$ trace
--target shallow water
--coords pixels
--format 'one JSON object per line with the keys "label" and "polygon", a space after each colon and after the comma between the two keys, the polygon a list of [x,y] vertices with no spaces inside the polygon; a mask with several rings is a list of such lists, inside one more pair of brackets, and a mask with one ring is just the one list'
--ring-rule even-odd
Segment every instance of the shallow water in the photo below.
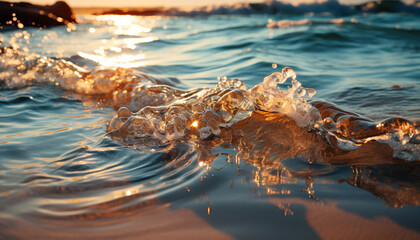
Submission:
{"label": "shallow water", "polygon": [[[393,13],[340,16],[302,15],[240,15],[189,17],[78,16],[80,22],[74,31],[65,27],[38,30],[30,29],[1,32],[2,46],[13,46],[0,56],[0,239],[147,238],[232,238],[245,239],[266,238],[348,238],[419,239],[420,233],[419,118],[420,32],[418,15]],[[341,114],[348,116],[362,115],[362,121],[348,122],[334,118]],[[304,88],[298,88],[289,72],[281,73],[285,66],[291,67]],[[332,104],[323,109],[318,100],[334,103],[342,109],[330,116]],[[310,92],[316,90],[314,97],[299,95],[303,90]],[[327,116],[338,126],[331,128]],[[264,80],[273,72],[280,73]]]}

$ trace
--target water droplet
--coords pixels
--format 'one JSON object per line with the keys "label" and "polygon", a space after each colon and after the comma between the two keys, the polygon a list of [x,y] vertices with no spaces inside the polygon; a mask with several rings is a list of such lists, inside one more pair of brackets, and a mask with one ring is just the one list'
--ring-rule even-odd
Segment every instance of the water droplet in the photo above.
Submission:
{"label": "water droplet", "polygon": [[207,210],[207,214],[210,215],[212,211],[211,206],[212,203],[210,201],[208,204]]}

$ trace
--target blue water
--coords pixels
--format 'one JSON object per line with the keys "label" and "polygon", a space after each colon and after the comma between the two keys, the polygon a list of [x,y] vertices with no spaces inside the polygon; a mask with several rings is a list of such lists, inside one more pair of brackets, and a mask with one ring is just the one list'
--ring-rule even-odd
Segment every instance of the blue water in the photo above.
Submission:
{"label": "blue water", "polygon": [[[218,15],[187,17],[150,17],[78,15],[79,23],[74,30],[63,27],[6,31],[0,33],[1,46],[16,48],[0,55],[0,239],[65,239],[86,238],[109,239],[206,238],[269,239],[339,239],[420,239],[420,186],[419,143],[420,97],[419,93],[420,61],[420,15],[400,13],[355,13],[343,16],[315,14],[273,15]],[[401,133],[404,126],[373,139],[343,138],[357,142],[352,148],[338,147],[327,140],[329,135],[311,125],[301,126],[294,117],[285,113],[263,109],[253,109],[227,125],[221,125],[208,136],[190,126],[185,134],[169,138],[168,128],[157,130],[145,137],[138,134],[139,129],[111,125],[128,121],[121,110],[117,121],[117,110],[124,106],[134,113],[148,106],[168,107],[179,98],[179,106],[187,107],[188,96],[196,94],[199,88],[217,89],[218,77],[238,78],[250,89],[262,82],[264,78],[274,72],[281,72],[285,66],[291,67],[304,87],[316,89],[316,94],[308,102],[319,100],[330,102],[351,113],[364,116],[376,124],[386,119],[405,118],[414,130],[408,136]],[[149,84],[145,94],[131,90],[145,82]],[[268,27],[267,23],[283,21],[286,25]],[[292,87],[290,79],[283,85]],[[163,92],[161,85],[171,86]],[[361,129],[352,128],[352,133]]]}

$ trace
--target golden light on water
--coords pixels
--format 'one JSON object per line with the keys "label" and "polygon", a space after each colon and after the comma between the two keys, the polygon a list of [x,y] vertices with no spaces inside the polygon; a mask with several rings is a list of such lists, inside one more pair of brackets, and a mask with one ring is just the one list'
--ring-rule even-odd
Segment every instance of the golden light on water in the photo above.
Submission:
{"label": "golden light on water", "polygon": [[145,59],[145,55],[141,53],[137,54],[138,55],[127,54],[123,54],[119,56],[113,57],[95,55],[82,52],[78,52],[78,55],[86,59],[88,59],[98,63],[99,64],[103,66],[110,67],[134,68],[138,67],[145,66],[147,62],[145,61],[141,61]]}
{"label": "golden light on water", "polygon": [[[3,151],[0,156],[8,158],[0,172],[5,192],[0,194],[4,212],[0,214],[0,235],[9,230],[26,233],[28,238],[55,239],[62,237],[73,238],[79,235],[101,239],[135,238],[145,233],[153,239],[163,235],[198,239],[202,236],[191,237],[190,232],[197,232],[211,239],[222,239],[197,224],[224,230],[233,222],[245,237],[249,226],[257,224],[263,234],[287,237],[302,229],[321,238],[322,234],[332,233],[325,238],[356,232],[348,229],[348,221],[360,228],[360,221],[374,231],[383,223],[389,224],[397,218],[384,222],[382,208],[418,207],[415,175],[409,174],[411,165],[399,163],[382,167],[373,158],[381,158],[382,147],[372,148],[374,139],[356,151],[336,151],[334,139],[317,131],[338,133],[331,117],[331,128],[323,128],[328,122],[318,118],[310,131],[286,114],[270,110],[273,105],[278,109],[285,100],[276,87],[242,89],[242,81],[225,78],[214,88],[215,79],[207,80],[216,68],[225,71],[225,67],[237,69],[249,66],[254,70],[249,61],[244,55],[254,56],[266,42],[269,31],[262,26],[257,31],[263,42],[251,42],[243,46],[241,39],[245,28],[236,29],[240,17],[228,18],[227,27],[221,27],[222,31],[207,31],[199,18],[180,18],[164,17],[157,30],[146,18],[127,16],[105,16],[111,23],[82,22],[75,33],[63,35],[61,30],[47,29],[32,36],[33,31],[18,33],[22,36],[13,40],[16,45],[30,39],[37,50],[52,52],[33,57],[30,51],[16,52],[2,64],[15,64],[3,71],[14,76],[13,80],[40,83],[30,88],[18,89],[25,96],[14,99],[15,93],[9,97],[4,90],[0,97],[7,107],[3,118],[6,134],[0,142]],[[415,129],[408,123],[399,127],[392,136],[400,135],[402,145],[411,143]],[[363,210],[365,197],[376,206],[382,201],[388,204],[369,215],[372,221],[359,214]],[[351,215],[330,202],[338,199],[337,203],[356,202],[350,210],[358,213]],[[68,56],[51,58],[56,48],[64,48]],[[184,80],[204,90],[177,88],[171,86],[184,86]],[[37,235],[25,225],[33,223],[43,227]],[[210,17],[212,30],[226,19]],[[278,64],[264,60],[267,69],[281,67],[282,56]],[[254,33],[256,24],[245,19],[245,23]],[[233,71],[239,79],[250,71]],[[377,123],[376,128],[388,129],[389,123]],[[294,115],[301,105],[295,104],[289,108]],[[276,232],[282,224],[291,227],[283,232]],[[341,219],[340,231],[330,228]],[[273,43],[282,31],[288,32],[292,29],[275,31]],[[55,89],[63,89],[62,99],[57,97]],[[291,83],[300,95],[304,88]],[[224,60],[223,56],[230,52],[226,59],[238,57],[239,61]],[[339,31],[355,27],[345,23]],[[49,93],[50,83],[59,86]],[[403,176],[411,181],[400,181],[398,174]],[[150,65],[136,70],[126,69],[145,65]],[[58,140],[57,149],[49,147]],[[41,235],[55,233],[49,238]],[[198,28],[199,34],[191,35]],[[167,36],[176,40],[166,41]],[[272,220],[276,224],[265,224]]]}
{"label": "golden light on water", "polygon": [[136,19],[136,17],[128,15],[100,15],[95,17],[97,21],[101,21],[106,22],[109,24],[121,26],[128,25],[132,24]]}
{"label": "golden light on water", "polygon": [[133,44],[146,43],[151,42],[157,40],[157,38],[155,37],[150,36],[150,37],[133,38],[127,38],[123,40],[123,43],[126,44]]}
{"label": "golden light on water", "polygon": [[136,16],[126,15],[102,15],[100,16],[96,16],[96,21],[101,22],[106,22],[107,24],[115,26],[117,29],[113,31],[117,35],[138,36],[142,34],[151,32],[152,28],[145,26],[142,23],[142,19]]}
{"label": "golden light on water", "polygon": [[146,33],[151,31],[151,29],[149,28],[136,25],[132,25],[127,28],[115,30],[114,33],[118,35],[124,35],[137,36],[142,33]]}
{"label": "golden light on water", "polygon": [[195,127],[194,128],[198,127],[198,121],[194,121],[191,125],[191,127]]}
{"label": "golden light on water", "polygon": [[[131,51],[139,47],[139,44],[152,42],[158,40],[157,36],[152,36],[150,33],[152,29],[150,26],[154,26],[155,20],[145,19],[136,16],[122,15],[104,15],[95,17],[91,19],[98,24],[105,23],[110,27],[103,28],[91,27],[86,30],[92,34],[96,34],[104,32],[111,32],[116,35],[120,35],[121,37],[109,39],[100,39],[100,46],[92,53],[82,51],[78,52],[78,55],[86,59],[92,60],[103,66],[108,67],[135,68],[146,65],[145,54],[138,50],[136,54]],[[126,49],[130,49],[130,53],[124,53]]]}

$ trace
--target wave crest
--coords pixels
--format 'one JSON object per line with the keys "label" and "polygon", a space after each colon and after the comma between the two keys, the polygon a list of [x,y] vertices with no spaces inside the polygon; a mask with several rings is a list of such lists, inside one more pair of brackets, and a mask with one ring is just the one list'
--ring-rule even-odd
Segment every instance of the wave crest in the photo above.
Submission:
{"label": "wave crest", "polygon": [[357,5],[343,4],[336,0],[325,0],[323,1],[317,1],[298,3],[288,3],[281,1],[267,1],[260,3],[238,3],[227,5],[210,5],[203,7],[188,9],[177,8],[163,9],[151,9],[151,11],[131,11],[125,12],[121,10],[116,10],[103,13],[106,14],[119,14],[142,15],[156,15],[179,16],[198,16],[221,15],[240,15],[263,14],[306,14],[308,13],[323,14],[327,13],[333,15],[347,15],[367,12],[371,13],[386,12],[397,12],[420,13],[420,7],[416,3],[411,4],[393,0],[391,1],[379,1],[366,3]]}
{"label": "wave crest", "polygon": [[[310,101],[317,91],[310,88],[304,88],[296,78],[296,74],[289,66],[266,77],[261,83],[249,89],[241,80],[222,77],[215,88],[205,89],[180,90],[176,88],[173,79],[156,78],[131,69],[98,67],[88,70],[82,68],[69,61],[38,56],[11,48],[5,48],[1,54],[0,77],[2,84],[11,87],[39,84],[48,84],[86,95],[95,96],[98,101],[105,102],[119,109],[117,114],[108,125],[108,134],[124,144],[137,144],[153,143],[158,145],[182,139],[207,139],[218,135],[225,129],[240,121],[249,117],[257,110],[285,115],[294,120],[299,127],[313,131],[322,136],[331,145],[347,151],[356,149],[366,143],[373,141],[387,144],[394,149],[394,157],[416,162],[420,157],[419,136],[420,124],[400,118],[392,118],[379,123],[351,112],[345,111],[325,101]],[[286,88],[282,84],[291,79],[291,86]]]}
{"label": "wave crest", "polygon": [[[420,158],[419,137],[420,124],[400,118],[393,118],[377,123],[370,119],[341,109],[332,104],[322,101],[309,101],[316,93],[315,89],[304,88],[296,78],[296,74],[291,68],[287,67],[280,72],[276,72],[264,78],[263,82],[248,90],[240,80],[223,77],[214,89],[206,89],[196,90],[182,95],[166,106],[146,107],[137,112],[133,113],[126,108],[121,108],[116,116],[112,119],[108,129],[113,136],[123,136],[124,141],[133,143],[139,138],[152,138],[162,143],[173,141],[183,138],[193,138],[206,139],[219,134],[223,129],[251,116],[256,111],[261,111],[282,114],[294,120],[298,126],[313,131],[322,136],[330,145],[346,151],[354,150],[366,143],[373,141],[387,144],[394,149],[394,157],[411,161],[416,161]],[[292,86],[284,90],[277,86],[288,80],[291,79]]]}

